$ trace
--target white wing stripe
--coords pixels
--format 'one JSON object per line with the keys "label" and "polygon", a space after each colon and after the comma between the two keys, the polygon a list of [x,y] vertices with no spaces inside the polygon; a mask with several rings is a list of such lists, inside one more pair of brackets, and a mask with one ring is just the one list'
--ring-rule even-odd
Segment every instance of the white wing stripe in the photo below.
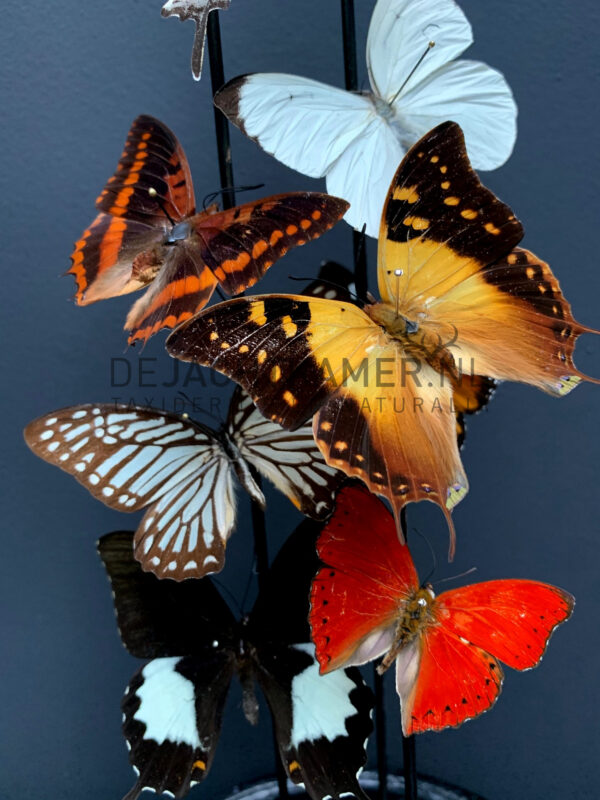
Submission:
{"label": "white wing stripe", "polygon": [[103,477],[105,476],[121,462],[135,452],[138,446],[134,445],[125,445],[118,450],[103,462],[96,467],[95,471],[98,476]]}

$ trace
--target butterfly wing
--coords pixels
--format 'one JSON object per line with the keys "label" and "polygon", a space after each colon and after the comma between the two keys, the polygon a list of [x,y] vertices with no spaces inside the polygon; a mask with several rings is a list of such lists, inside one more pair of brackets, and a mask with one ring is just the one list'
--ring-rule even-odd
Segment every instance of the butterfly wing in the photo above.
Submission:
{"label": "butterfly wing", "polygon": [[318,273],[318,277],[307,286],[302,292],[304,295],[351,302],[356,290],[354,274],[344,266],[336,262],[328,261],[323,263]]}
{"label": "butterfly wing", "polygon": [[351,664],[358,665],[374,659],[389,649],[392,643],[393,626],[403,599],[418,588],[418,578],[407,546],[400,543],[392,517],[380,500],[360,486],[347,486],[339,492],[334,513],[320,534],[317,545],[318,554],[323,564],[313,581],[311,591],[310,623],[317,657],[323,673]]}
{"label": "butterfly wing", "polygon": [[522,670],[537,666],[555,627],[570,616],[574,602],[569,594],[551,585],[525,580],[501,580],[476,584],[443,593],[436,599],[436,623],[423,632],[419,639],[400,652],[397,664],[397,687],[401,698],[403,729],[406,735],[458,725],[480,714],[492,706],[501,690],[503,675],[499,660],[516,669]]}
{"label": "butterfly wing", "polygon": [[313,521],[304,521],[285,543],[274,561],[265,583],[261,588],[249,622],[249,633],[257,649],[256,672],[272,714],[280,754],[287,773],[294,783],[302,783],[313,800],[349,796],[365,798],[356,776],[366,762],[365,743],[372,730],[370,715],[373,704],[371,693],[356,669],[342,670],[321,676],[314,655],[314,646],[309,643],[308,612],[308,597],[311,579],[318,567],[315,544],[318,528]]}
{"label": "butterfly wing", "polygon": [[377,236],[382,200],[394,170],[404,151],[391,128],[377,112],[373,100],[367,96],[338,89],[319,82],[291,75],[266,73],[242,76],[231,81],[215,95],[215,103],[233,123],[271,155],[286,165],[310,177],[327,177],[327,191],[349,200],[351,206],[344,218],[358,230],[366,222],[368,235]]}
{"label": "butterfly wing", "polygon": [[200,80],[202,71],[205,41],[209,12],[216,10],[225,10],[229,7],[231,0],[184,0],[169,0],[164,5],[161,11],[163,17],[177,16],[181,20],[194,19],[196,26],[191,62],[192,73],[195,80]]}
{"label": "butterfly wing", "polygon": [[156,198],[150,195],[150,190],[154,191],[172,218],[177,221],[194,212],[194,196],[188,163],[184,153],[174,134],[161,122],[149,116],[140,116],[133,123],[115,174],[109,180],[96,203],[100,213],[78,241],[71,257],[72,265],[68,272],[74,275],[77,286],[76,299],[78,304],[82,305],[137,290],[148,283],[162,265],[166,253],[161,244],[169,227],[167,219]]}
{"label": "butterfly wing", "polygon": [[26,441],[35,454],[72,475],[98,499],[114,509],[131,512],[144,508],[148,509],[136,533],[135,552],[144,568],[160,576],[181,580],[217,571],[223,567],[226,541],[234,525],[235,505],[229,465],[221,445],[211,431],[181,417],[154,409],[103,404],[70,407],[48,414],[29,424],[25,430]]}
{"label": "butterfly wing", "polygon": [[465,415],[475,414],[485,407],[492,397],[497,387],[497,381],[484,376],[464,374],[457,379],[453,381],[453,406],[456,418],[456,429],[459,449],[463,445],[466,434],[466,424],[464,419]]}
{"label": "butterfly wing", "polygon": [[[374,92],[385,101],[391,102],[406,81],[406,91],[457,57],[473,43],[472,27],[454,0],[378,0],[372,14],[367,41],[367,62],[370,81]],[[427,51],[427,55],[413,76],[409,78],[418,60]],[[435,46],[428,51],[430,41],[435,41]]]}
{"label": "butterfly wing", "polygon": [[458,452],[451,383],[426,363],[408,358],[398,343],[390,338],[364,311],[351,303],[300,296],[274,295],[239,299],[215,306],[179,328],[169,337],[167,348],[171,355],[218,369],[244,386],[263,415],[292,431],[318,412],[312,425],[315,439],[328,464],[364,481],[371,490],[389,498],[397,515],[406,502],[428,499],[438,503],[447,516],[452,531],[449,510],[466,494],[467,483]]}
{"label": "butterfly wing", "polygon": [[576,338],[588,329],[574,321],[570,309],[550,268],[530,253],[517,247],[524,231],[511,210],[480,183],[467,158],[462,132],[455,123],[445,123],[429,133],[411,150],[400,167],[388,194],[380,235],[378,263],[379,288],[385,301],[394,304],[398,299],[401,310],[409,319],[424,313],[423,327],[452,347],[458,369],[493,378],[523,381],[558,395],[568,393],[584,376],[574,367],[572,356]]}
{"label": "butterfly wing", "polygon": [[287,431],[263,416],[246,393],[239,386],[235,391],[230,404],[227,426],[228,431],[243,457],[254,466],[282,492],[305,514],[315,519],[325,519],[333,509],[336,490],[344,477],[342,473],[326,465],[314,440],[310,423],[302,426],[293,432]]}
{"label": "butterfly wing", "polygon": [[195,580],[180,584],[159,580],[143,571],[132,555],[133,533],[119,532],[103,536],[97,546],[110,580],[121,637],[126,647],[134,656],[153,659],[135,675],[128,687],[122,702],[124,734],[130,748],[130,760],[139,777],[127,797],[133,800],[146,788],[183,797],[192,785],[201,781],[210,768],[220,731],[222,710],[235,666],[233,640],[236,624],[231,612],[210,580]]}

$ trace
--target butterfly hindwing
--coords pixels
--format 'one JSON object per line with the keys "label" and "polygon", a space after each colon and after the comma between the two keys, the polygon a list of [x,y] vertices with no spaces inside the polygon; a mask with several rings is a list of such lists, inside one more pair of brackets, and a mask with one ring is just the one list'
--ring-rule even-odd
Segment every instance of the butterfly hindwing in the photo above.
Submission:
{"label": "butterfly hindwing", "polygon": [[227,428],[242,457],[255,467],[281,491],[305,514],[315,519],[325,519],[331,512],[334,505],[335,492],[344,477],[342,473],[326,465],[314,440],[311,425],[306,424],[292,432],[284,430],[278,425],[264,418],[249,396],[238,386],[233,395],[229,409]]}
{"label": "butterfly hindwing", "polygon": [[370,716],[373,705],[372,694],[356,670],[342,670],[320,676],[308,625],[308,598],[311,580],[319,565],[314,545],[320,527],[306,519],[288,538],[276,557],[261,589],[249,620],[248,634],[257,649],[256,674],[272,713],[279,750],[286,771],[294,783],[303,783],[312,800],[321,800],[328,795],[336,799],[349,793],[358,798],[365,798],[357,780],[357,774],[366,762],[365,743],[373,728]]}
{"label": "butterfly hindwing", "polygon": [[151,661],[136,674],[127,689],[122,702],[123,718],[123,732],[130,751],[129,757],[138,779],[124,800],[136,800],[144,789],[150,789],[159,794],[166,792],[177,798],[184,797],[191,787],[205,778],[211,766],[220,733],[223,707],[234,670],[235,662],[233,655],[224,651],[216,651],[212,658],[157,658]]}

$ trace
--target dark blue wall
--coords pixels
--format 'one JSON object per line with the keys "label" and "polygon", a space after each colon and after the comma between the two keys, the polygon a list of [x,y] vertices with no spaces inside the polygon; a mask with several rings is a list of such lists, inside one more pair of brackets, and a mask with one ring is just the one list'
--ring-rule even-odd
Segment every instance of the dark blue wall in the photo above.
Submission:
{"label": "dark blue wall", "polygon": [[[155,114],[174,129],[187,150],[199,197],[218,187],[209,79],[194,84],[188,70],[192,28],[160,17],[160,0],[97,0],[90,2],[32,0],[3,8],[0,34],[1,100],[3,312],[2,485],[4,491],[0,590],[3,620],[0,738],[6,751],[0,762],[0,796],[5,800],[39,797],[100,800],[121,797],[133,778],[120,732],[119,697],[137,664],[119,646],[108,587],[93,546],[98,535],[135,522],[94,502],[73,480],[30,455],[20,433],[29,419],[62,405],[118,397],[157,404],[172,401],[177,390],[160,387],[111,387],[110,358],[126,356],[137,370],[139,353],[127,352],[121,326],[131,299],[112,300],[82,310],[70,302],[71,278],[60,279],[73,242],[92,217],[94,198],[116,163],[129,123],[140,112]],[[573,620],[558,632],[540,668],[531,674],[507,674],[504,694],[494,711],[458,730],[418,738],[420,771],[469,786],[492,800],[593,797],[596,787],[598,682],[597,641],[598,617],[598,388],[585,385],[561,402],[525,386],[503,385],[488,412],[471,422],[464,456],[472,491],[455,512],[459,548],[455,564],[445,565],[446,533],[442,517],[430,504],[410,509],[409,522],[427,535],[440,555],[439,575],[455,574],[476,564],[478,577],[531,577],[558,583],[575,594],[578,604]],[[527,227],[525,244],[551,263],[580,320],[600,326],[598,254],[598,36],[600,8],[595,0],[486,0],[462,0],[477,36],[471,55],[505,71],[520,106],[518,145],[510,162],[486,180],[514,208]],[[333,0],[235,0],[221,19],[227,76],[258,70],[288,71],[343,84],[339,4]],[[237,689],[231,697],[219,752],[210,777],[196,796],[221,797],[235,784],[270,772],[272,764],[266,715],[256,736],[241,717]],[[320,187],[318,183],[286,170],[234,131],[235,180],[241,183],[266,182],[265,193]],[[314,274],[321,259],[351,260],[349,228],[343,225],[320,241],[293,253],[267,275],[262,289],[295,289],[286,276]],[[231,542],[223,579],[236,593],[246,582],[251,553],[247,498],[240,497],[242,523]],[[300,517],[273,490],[269,495],[269,537],[273,552]],[[163,336],[155,336],[143,354],[158,383],[173,369],[163,350]],[[396,697],[390,679],[388,719],[391,763],[401,763]],[[578,349],[578,366],[600,375],[597,343],[583,340]],[[373,1],[359,0],[357,9],[361,54]],[[185,386],[186,393],[207,399],[222,389]],[[420,561],[426,571],[429,557],[423,549]]]}

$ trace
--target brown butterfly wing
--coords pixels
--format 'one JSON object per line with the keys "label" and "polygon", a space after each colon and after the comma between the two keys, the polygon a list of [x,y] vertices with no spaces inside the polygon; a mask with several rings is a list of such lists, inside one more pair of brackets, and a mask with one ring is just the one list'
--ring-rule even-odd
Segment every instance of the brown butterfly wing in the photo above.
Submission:
{"label": "brown butterfly wing", "polygon": [[463,445],[466,434],[466,424],[464,419],[465,415],[475,414],[485,407],[492,397],[497,387],[497,381],[480,375],[464,374],[453,380],[453,404],[456,417],[456,429],[459,448]]}
{"label": "brown butterfly wing", "polygon": [[321,236],[341,219],[349,206],[346,201],[320,193],[289,193],[251,202],[235,208],[211,214],[200,214],[192,221],[199,252],[204,262],[216,277],[222,289],[230,295],[238,294],[257,283],[271,265],[289,250]]}
{"label": "brown butterfly wing", "polygon": [[168,252],[161,245],[171,225],[157,198],[175,222],[194,213],[194,193],[187,159],[174,134],[158,120],[142,115],[134,121],[115,174],[111,177],[96,203],[100,213],[75,244],[68,273],[74,275],[77,287],[76,300],[79,306],[138,290],[151,282],[162,266]]}
{"label": "brown butterfly wing", "polygon": [[[176,137],[166,125],[151,116],[142,115],[135,120],[129,132],[116,172],[109,180],[96,202],[98,209],[114,216],[122,216],[149,224],[162,224],[166,216],[157,202],[156,196],[162,200],[169,215],[177,222],[194,214],[195,208],[194,194],[190,171],[186,156]],[[149,193],[149,189],[157,193],[154,198]]]}

